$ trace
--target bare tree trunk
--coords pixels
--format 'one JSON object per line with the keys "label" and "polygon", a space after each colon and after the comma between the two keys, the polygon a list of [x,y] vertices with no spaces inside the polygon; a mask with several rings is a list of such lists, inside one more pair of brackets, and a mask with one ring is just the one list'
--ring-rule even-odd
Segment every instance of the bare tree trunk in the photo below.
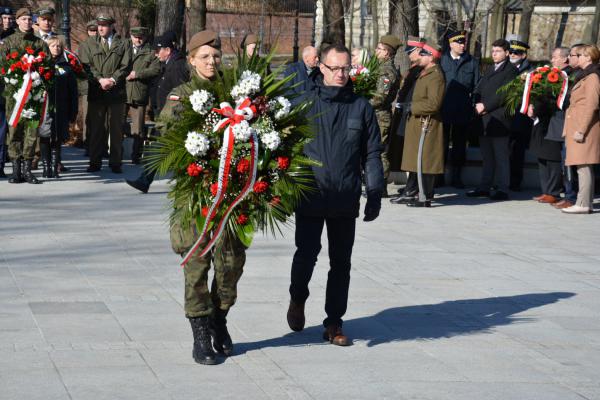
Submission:
{"label": "bare tree trunk", "polygon": [[342,0],[323,0],[323,9],[325,33],[325,38],[333,43],[344,44],[345,42],[345,29],[344,14]]}
{"label": "bare tree trunk", "polygon": [[379,13],[378,6],[379,0],[370,0],[371,5],[372,25],[372,41],[371,43],[372,49],[376,49],[379,39]]}
{"label": "bare tree trunk", "polygon": [[[389,0],[390,11],[389,16],[389,33],[400,38],[403,43],[406,43],[408,36],[419,36],[419,25],[418,0]],[[400,51],[397,53],[395,61],[403,74],[409,69],[410,65],[409,59],[404,52]]]}
{"label": "bare tree trunk", "polygon": [[183,0],[156,0],[156,35],[161,35],[170,30],[174,31],[181,42],[182,29],[184,24],[184,14],[185,6]]}
{"label": "bare tree trunk", "polygon": [[198,32],[206,29],[206,14],[207,10],[206,5],[206,0],[189,0],[188,19],[189,23],[188,26],[188,37],[190,37],[194,34]]}
{"label": "bare tree trunk", "polygon": [[592,31],[591,38],[592,38],[591,42],[600,45],[599,28],[600,30],[599,24],[600,26],[600,0],[596,0],[595,13],[595,14],[592,26]]}
{"label": "bare tree trunk", "polygon": [[349,37],[347,43],[347,47],[351,50],[354,45],[353,41],[354,29],[354,20],[355,0],[351,0],[350,2],[349,11]]}
{"label": "bare tree trunk", "polygon": [[522,3],[522,10],[521,17],[519,25],[519,40],[528,43],[530,34],[530,24],[536,2],[536,0],[524,0]]}

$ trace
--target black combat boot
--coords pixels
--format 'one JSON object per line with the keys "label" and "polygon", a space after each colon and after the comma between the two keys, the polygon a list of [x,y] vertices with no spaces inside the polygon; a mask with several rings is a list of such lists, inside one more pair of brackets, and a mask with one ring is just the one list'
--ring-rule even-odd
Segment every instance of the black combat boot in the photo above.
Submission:
{"label": "black combat boot", "polygon": [[51,153],[51,176],[49,177],[56,178],[60,178],[59,173],[61,170],[60,164],[59,149],[56,148],[52,148]]}
{"label": "black combat boot", "polygon": [[50,163],[51,154],[50,147],[50,143],[40,141],[40,149],[42,164],[43,171],[42,173],[42,177],[47,178],[52,178],[52,173]]}
{"label": "black combat boot", "polygon": [[25,182],[22,172],[22,160],[21,158],[17,158],[12,160],[13,170],[12,176],[9,180],[8,183],[19,184]]}
{"label": "black combat boot", "polygon": [[26,160],[24,169],[23,174],[26,182],[30,184],[39,184],[41,183],[35,176],[32,172],[32,164],[33,160]]}
{"label": "black combat boot", "polygon": [[226,356],[231,356],[233,353],[233,345],[232,340],[227,329],[226,322],[227,324],[226,318],[228,311],[217,309],[215,312],[214,317],[212,323],[212,328],[213,344],[215,351]]}
{"label": "black combat boot", "polygon": [[194,337],[193,358],[197,363],[205,365],[212,365],[216,364],[216,354],[213,349],[210,330],[211,330],[210,317],[199,317],[195,318],[189,318],[191,325]]}

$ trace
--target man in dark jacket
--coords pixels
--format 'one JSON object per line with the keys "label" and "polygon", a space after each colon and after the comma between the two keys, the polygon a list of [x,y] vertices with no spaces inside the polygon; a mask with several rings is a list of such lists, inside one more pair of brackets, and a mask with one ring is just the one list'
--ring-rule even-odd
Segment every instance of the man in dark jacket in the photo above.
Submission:
{"label": "man in dark jacket", "polygon": [[[512,120],[509,146],[510,150],[510,176],[509,189],[515,191],[520,191],[523,177],[523,170],[525,154],[527,148],[530,141],[533,124],[532,119],[525,115],[520,113],[516,113]],[[529,72],[533,69],[527,58],[527,51],[529,47],[527,43],[516,40],[510,40],[509,56],[510,62],[517,68],[518,74]]]}
{"label": "man in dark jacket", "polygon": [[308,90],[311,81],[309,77],[314,73],[318,73],[318,68],[317,68],[319,61],[318,53],[316,48],[312,46],[308,46],[303,49],[302,56],[302,60],[288,65],[284,72],[285,77],[295,74],[288,85],[291,94],[301,95]]}
{"label": "man in dark jacket", "polygon": [[[156,39],[155,44],[157,55],[162,64],[161,68],[161,72],[156,83],[154,116],[158,116],[166,104],[169,93],[175,88],[190,80],[190,73],[185,55],[175,49],[176,37],[173,32],[167,32],[160,37]],[[147,193],[152,182],[155,176],[155,171],[148,172],[144,169],[138,178],[134,180],[126,180],[127,184],[143,193]]]}
{"label": "man in dark jacket", "polygon": [[351,67],[349,50],[341,45],[335,45],[323,50],[320,70],[323,75],[314,77],[314,87],[310,94],[314,102],[309,115],[314,121],[316,136],[304,149],[305,154],[312,159],[322,162],[322,166],[313,168],[317,188],[296,208],[296,223],[295,240],[297,249],[293,258],[290,290],[291,300],[287,316],[289,327],[297,332],[305,328],[304,305],[309,295],[308,285],[321,248],[320,237],[325,224],[327,228],[330,267],[327,285],[325,309],[326,313],[324,339],[336,345],[344,346],[352,344],[342,331],[342,317],[346,311],[350,278],[351,256],[355,235],[356,219],[359,215],[361,191],[361,167],[364,168],[367,194],[364,221],[373,221],[379,214],[384,184],[381,156],[381,142],[379,129],[374,111],[366,99],[354,94],[348,77]]}
{"label": "man in dark jacket", "polygon": [[[472,102],[472,93],[480,78],[479,61],[466,52],[466,31],[459,31],[448,34],[449,51],[443,54],[440,64],[445,77],[446,89],[442,111],[444,129],[446,164],[450,167],[452,174],[451,185],[459,189],[464,187],[461,177],[461,170],[466,161],[466,147],[468,126],[473,117]],[[451,150],[447,151],[451,140],[452,144]]]}
{"label": "man in dark jacket", "polygon": [[[477,189],[467,192],[468,197],[489,197],[493,200],[508,200],[509,170],[509,140],[511,119],[506,116],[503,96],[497,93],[497,89],[509,82],[517,76],[517,70],[508,60],[509,43],[503,39],[498,39],[492,43],[492,58],[494,63],[484,75],[474,92],[475,109],[480,118],[483,125],[483,132],[479,139],[483,166],[481,182]],[[493,194],[491,190],[495,185],[497,189]]]}

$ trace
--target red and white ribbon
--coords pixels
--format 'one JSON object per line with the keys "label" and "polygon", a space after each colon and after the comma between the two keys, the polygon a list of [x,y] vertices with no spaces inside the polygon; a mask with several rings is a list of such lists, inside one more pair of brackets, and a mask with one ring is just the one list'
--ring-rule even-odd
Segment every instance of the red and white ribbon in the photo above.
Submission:
{"label": "red and white ribbon", "polygon": [[[533,78],[534,74],[539,73],[538,71],[534,71],[527,73],[526,78],[522,99],[521,106],[519,111],[523,114],[527,114],[528,106],[529,108],[531,92],[533,84]],[[568,76],[565,71],[560,71],[560,75],[562,76],[563,80],[562,84],[561,89],[557,98],[557,107],[562,110],[563,108],[568,89]]]}
{"label": "red and white ribbon", "polygon": [[[202,231],[197,240],[181,261],[181,266],[184,267],[198,249],[201,243],[205,241],[209,234],[208,228],[215,217],[219,206],[225,198],[235,141],[233,130],[234,126],[245,120],[251,120],[255,114],[255,108],[251,104],[251,100],[247,98],[234,109],[229,103],[220,103],[220,109],[212,109],[225,117],[212,127],[214,132],[226,128],[223,133],[223,143],[219,167],[217,192],[211,206],[208,211]],[[250,140],[251,146],[250,175],[239,195],[234,199],[223,214],[206,246],[200,251],[199,256],[204,256],[209,252],[221,235],[230,214],[233,210],[251,191],[256,180],[256,173],[258,157],[258,137],[253,129]]]}
{"label": "red and white ribbon", "polygon": [[527,111],[530,103],[530,99],[531,91],[533,83],[533,77],[534,71],[527,73],[526,78],[521,104],[520,113],[525,114],[527,114]]}
{"label": "red and white ribbon", "polygon": [[9,119],[9,125],[16,129],[19,122],[24,108],[27,102],[32,86],[32,81],[31,68],[35,59],[32,55],[23,55],[20,62],[28,68],[24,76],[23,83],[21,87],[17,92],[17,100]]}
{"label": "red and white ribbon", "polygon": [[568,74],[564,71],[561,70],[560,72],[563,79],[561,90],[557,98],[557,107],[561,110],[563,109],[564,103],[568,90]]}

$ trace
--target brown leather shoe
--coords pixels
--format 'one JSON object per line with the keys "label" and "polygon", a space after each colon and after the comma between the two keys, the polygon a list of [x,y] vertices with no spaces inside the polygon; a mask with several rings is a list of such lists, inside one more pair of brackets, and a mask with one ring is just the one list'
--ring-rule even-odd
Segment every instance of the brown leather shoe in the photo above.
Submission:
{"label": "brown leather shoe", "polygon": [[551,205],[557,209],[561,209],[570,207],[574,205],[574,203],[573,203],[568,200],[562,200],[557,203],[551,204]]}
{"label": "brown leather shoe", "polygon": [[541,199],[545,196],[545,194],[541,194],[541,195],[533,197],[532,199],[535,201],[539,201]]}
{"label": "brown leather shoe", "polygon": [[290,301],[290,302],[287,314],[287,321],[289,326],[291,330],[298,332],[303,330],[305,325],[304,303],[300,304]]}
{"label": "brown leather shoe", "polygon": [[330,342],[332,344],[339,346],[348,346],[352,344],[350,340],[343,332],[341,327],[336,325],[331,325],[325,328],[323,335],[323,339]]}
{"label": "brown leather shoe", "polygon": [[559,199],[551,195],[543,195],[538,201],[539,203],[552,204],[556,203],[560,200]]}

